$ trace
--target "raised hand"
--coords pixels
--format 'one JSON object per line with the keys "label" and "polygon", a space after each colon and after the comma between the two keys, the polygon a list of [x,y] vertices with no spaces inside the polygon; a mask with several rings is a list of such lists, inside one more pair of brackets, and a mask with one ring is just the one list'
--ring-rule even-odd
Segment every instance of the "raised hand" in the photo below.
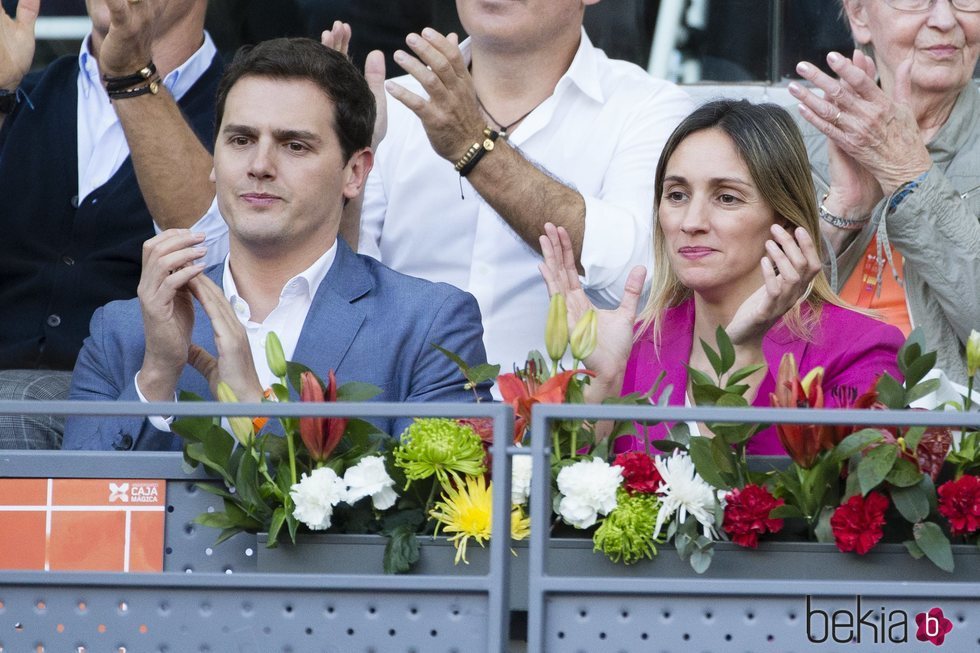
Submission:
{"label": "raised hand", "polygon": [[[387,122],[387,115],[386,111],[387,99],[384,86],[386,70],[384,56],[380,50],[373,50],[366,56],[364,76],[375,98],[377,109],[377,113],[372,140],[372,149],[376,149],[386,134]],[[326,47],[334,49],[343,54],[347,55],[352,34],[351,26],[347,23],[335,20],[331,28],[321,33],[321,43]]]}
{"label": "raised hand", "polygon": [[204,241],[204,234],[181,230],[167,230],[147,241],[143,247],[142,272],[137,291],[140,302],[144,326],[146,347],[142,367],[138,375],[140,391],[149,401],[171,401],[178,380],[187,362],[194,321],[193,303],[188,283],[200,274],[205,265],[194,262],[206,254],[206,249],[198,245]]}
{"label": "raised hand", "polygon": [[11,18],[6,12],[0,9],[0,89],[15,90],[29,70],[32,62],[35,50],[35,25],[39,10],[40,0],[21,0],[18,4],[15,17]]}
{"label": "raised hand", "polygon": [[[633,328],[646,271],[642,266],[637,266],[629,274],[620,306],[614,310],[596,309],[598,324],[598,341],[595,351],[584,361],[588,368],[597,374],[596,385],[602,386],[605,394],[618,390],[632,345]],[[564,228],[546,222],[545,233],[539,238],[544,261],[539,268],[548,288],[549,296],[559,292],[564,295],[568,312],[570,330],[587,310],[594,307],[582,288],[577,271],[570,237]]]}
{"label": "raised hand", "polygon": [[416,57],[398,49],[394,54],[394,60],[420,83],[428,95],[426,99],[391,81],[386,84],[389,93],[415,113],[420,118],[432,147],[442,157],[453,162],[459,160],[477,138],[481,138],[486,124],[480,112],[472,79],[461,54],[455,33],[445,36],[430,28],[425,28],[421,34],[409,34],[405,41]]}
{"label": "raised hand", "polygon": [[110,24],[109,29],[100,47],[98,57],[100,69],[107,76],[122,76],[129,75],[143,68],[152,59],[152,41],[166,2],[159,0],[140,0],[136,2],[129,0],[105,0],[110,13]]}
{"label": "raised hand", "polygon": [[207,379],[213,395],[217,396],[216,389],[219,381],[225,381],[231,388],[240,402],[258,402],[262,400],[263,390],[255,369],[250,346],[246,332],[220,287],[204,275],[199,275],[189,282],[189,288],[211,320],[217,354],[216,358],[198,345],[191,345],[188,362]]}
{"label": "raised hand", "polygon": [[805,229],[797,227],[792,235],[779,225],[772,225],[771,230],[773,239],[766,241],[767,256],[761,259],[764,284],[744,301],[725,329],[733,344],[760,347],[763,338],[770,328],[808,292],[811,282],[821,270],[821,261],[812,239]]}
{"label": "raised hand", "polygon": [[833,51],[827,55],[827,62],[840,79],[835,79],[825,74],[815,66],[801,61],[796,71],[824,93],[822,98],[798,84],[790,84],[790,92],[800,102],[799,109],[802,116],[827,136],[833,143],[867,170],[878,182],[883,193],[888,194],[902,184],[915,178],[930,168],[932,164],[912,108],[911,70],[913,59],[905,60],[896,71],[889,96],[874,81],[874,65],[866,55],[856,50],[853,60]]}

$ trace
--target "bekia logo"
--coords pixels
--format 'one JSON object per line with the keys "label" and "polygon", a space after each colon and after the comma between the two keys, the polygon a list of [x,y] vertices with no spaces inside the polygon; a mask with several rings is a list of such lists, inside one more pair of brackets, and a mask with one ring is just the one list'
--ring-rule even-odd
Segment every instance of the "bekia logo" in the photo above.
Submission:
{"label": "bekia logo", "polygon": [[118,501],[123,502],[129,502],[129,483],[124,483],[118,484],[111,482],[109,484],[109,489],[110,493],[109,502],[114,502]]}
{"label": "bekia logo", "polygon": [[[821,644],[831,640],[837,644],[870,642],[878,644],[890,644],[909,643],[909,616],[905,610],[888,610],[883,606],[862,611],[862,596],[856,596],[854,610],[840,609],[830,612],[813,607],[811,595],[805,597],[806,607],[806,634],[810,643]],[[916,639],[923,642],[928,641],[940,647],[954,626],[945,616],[941,608],[935,607],[928,611],[916,614],[914,620],[917,626]]]}
{"label": "bekia logo", "polygon": [[928,641],[937,646],[941,646],[944,643],[945,637],[952,629],[953,625],[951,621],[945,617],[941,608],[935,607],[928,611],[928,613],[920,613],[915,616],[915,621],[918,627],[916,634],[916,639],[923,642]]}
{"label": "bekia logo", "polygon": [[159,497],[157,485],[153,483],[128,483],[130,482],[119,483],[109,482],[109,502],[138,503],[156,503]]}

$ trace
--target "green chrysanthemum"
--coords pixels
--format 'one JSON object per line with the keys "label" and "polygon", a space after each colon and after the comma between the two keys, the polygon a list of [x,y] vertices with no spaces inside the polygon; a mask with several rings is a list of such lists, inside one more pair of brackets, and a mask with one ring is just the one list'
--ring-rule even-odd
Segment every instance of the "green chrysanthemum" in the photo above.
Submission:
{"label": "green chrysanthemum", "polygon": [[633,564],[645,557],[651,559],[657,554],[656,544],[664,541],[662,536],[655,540],[653,536],[656,520],[660,507],[660,502],[656,495],[646,494],[631,495],[622,488],[617,490],[617,507],[605,517],[593,537],[595,551],[602,551],[614,562],[622,561],[626,564]]}
{"label": "green chrysanthemum", "polygon": [[446,485],[450,475],[458,484],[461,476],[476,476],[485,473],[484,459],[485,455],[479,435],[471,428],[450,419],[436,418],[417,419],[402,435],[400,443],[394,452],[395,464],[404,470],[409,483],[413,480],[420,480],[435,475],[441,484]]}

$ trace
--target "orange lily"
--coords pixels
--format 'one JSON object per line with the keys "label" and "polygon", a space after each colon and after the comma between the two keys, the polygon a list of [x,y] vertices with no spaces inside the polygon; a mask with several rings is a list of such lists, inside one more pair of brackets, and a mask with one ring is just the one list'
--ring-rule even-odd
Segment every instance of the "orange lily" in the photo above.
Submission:
{"label": "orange lily", "polygon": [[562,372],[540,383],[531,369],[521,373],[513,373],[500,375],[497,380],[498,387],[505,402],[513,406],[515,413],[515,429],[514,440],[515,444],[521,442],[530,422],[532,405],[539,403],[564,403],[569,382],[577,374],[595,375],[589,370],[579,369]]}
{"label": "orange lily", "polygon": [[[300,435],[315,462],[325,462],[341,440],[349,420],[345,418],[310,417],[301,417],[299,421]],[[334,373],[331,369],[328,374],[328,381],[326,393],[317,377],[311,371],[304,371],[301,376],[300,400],[304,402],[337,402],[337,381]]]}
{"label": "orange lily", "polygon": [[[822,384],[824,369],[817,367],[810,371],[802,381],[799,377],[795,359],[791,353],[786,353],[781,360],[777,377],[775,393],[770,394],[770,406],[784,408],[822,408],[824,404]],[[806,470],[814,466],[820,450],[833,448],[835,436],[834,427],[828,426],[789,424],[777,424],[777,433],[782,446],[795,463]]]}

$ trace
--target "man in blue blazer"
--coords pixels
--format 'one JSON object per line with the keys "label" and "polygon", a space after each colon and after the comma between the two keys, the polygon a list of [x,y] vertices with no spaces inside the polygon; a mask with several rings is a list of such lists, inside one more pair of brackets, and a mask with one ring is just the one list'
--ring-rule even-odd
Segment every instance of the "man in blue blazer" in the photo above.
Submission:
{"label": "man in blue blazer", "polygon": [[[374,99],[363,77],[343,56],[308,39],[276,39],[240,53],[226,72],[218,89],[216,145],[212,175],[221,212],[229,227],[230,252],[225,262],[206,271],[201,263],[203,235],[184,230],[167,230],[145,243],[138,299],[111,303],[96,312],[72,378],[71,399],[170,401],[183,389],[211,398],[219,380],[228,383],[241,401],[258,401],[274,378],[265,361],[264,338],[270,330],[280,335],[287,358],[303,363],[322,376],[335,369],[339,382],[362,381],[381,387],[380,401],[469,401],[473,396],[456,366],[430,345],[436,344],[454,351],[471,364],[485,363],[480,311],[473,297],[447,284],[435,284],[396,273],[372,259],[354,254],[337,235],[343,205],[359,194],[373,161],[370,143],[375,117]],[[64,441],[65,449],[178,450],[183,446],[165,418],[74,418],[68,420]],[[389,420],[380,425],[397,436],[406,421]]]}

